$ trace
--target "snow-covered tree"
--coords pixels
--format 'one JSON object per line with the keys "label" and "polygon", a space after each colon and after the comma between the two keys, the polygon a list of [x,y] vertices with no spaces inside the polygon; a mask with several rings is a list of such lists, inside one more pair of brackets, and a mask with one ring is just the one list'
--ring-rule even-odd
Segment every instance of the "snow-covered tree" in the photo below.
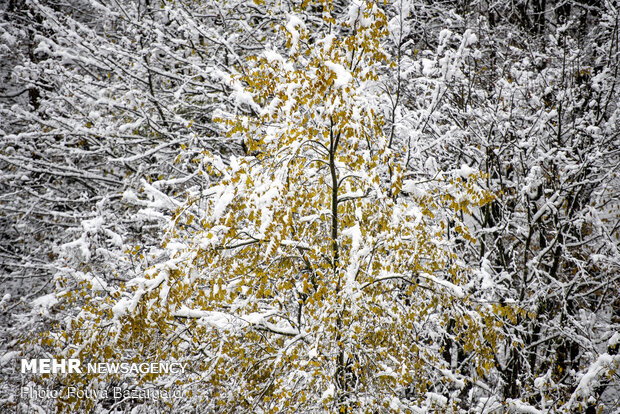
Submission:
{"label": "snow-covered tree", "polygon": [[[12,0],[4,3],[0,25],[0,321],[0,351],[13,351],[0,358],[3,367],[21,356],[78,356],[84,361],[188,361],[193,371],[184,375],[42,378],[42,385],[174,389],[185,393],[181,400],[161,402],[132,399],[86,401],[99,408],[171,409],[315,411],[405,409],[471,411],[611,412],[617,407],[620,328],[618,132],[619,12],[613,1],[422,2],[197,0],[186,1]],[[14,399],[16,386],[35,378],[3,372],[0,381],[0,408],[30,410],[53,401]],[[60,400],[57,406],[76,410],[78,401]]]}
{"label": "snow-covered tree", "polygon": [[579,409],[593,410],[613,406],[618,362],[614,332],[618,330],[618,225],[617,202],[619,187],[617,176],[619,138],[617,105],[618,60],[617,9],[609,4],[537,2],[510,4],[475,2],[435,11],[434,19],[427,15],[428,9],[406,2],[396,3],[391,19],[394,55],[400,56],[398,75],[388,85],[396,139],[409,144],[412,155],[405,174],[421,178],[467,165],[487,173],[486,187],[499,197],[474,213],[475,243],[463,243],[459,256],[480,266],[475,278],[476,298],[501,303],[514,303],[532,316],[505,319],[505,342],[496,356],[498,378],[489,375],[486,381],[493,390],[485,401],[485,409],[493,410],[505,404],[525,404],[543,409]]}
{"label": "snow-covered tree", "polygon": [[[475,382],[491,370],[501,313],[513,310],[470,300],[468,290],[471,270],[453,254],[451,243],[445,236],[445,212],[469,214],[471,208],[488,203],[493,197],[476,184],[482,176],[468,170],[450,182],[416,183],[402,178],[407,150],[390,150],[384,119],[379,111],[381,90],[376,73],[390,63],[380,45],[386,33],[386,16],[376,4],[351,5],[344,15],[332,15],[330,4],[324,3],[322,32],[311,44],[304,21],[292,13],[280,32],[287,38],[286,54],[270,48],[259,55],[239,79],[247,87],[238,93],[253,115],[221,111],[220,119],[229,129],[229,137],[243,139],[251,156],[233,159],[225,166],[219,156],[205,152],[204,162],[213,182],[204,188],[195,188],[173,218],[164,244],[170,258],[108,295],[93,295],[77,319],[60,332],[54,346],[64,346],[62,356],[96,360],[121,359],[179,360],[190,363],[192,373],[183,377],[145,375],[135,379],[131,386],[181,387],[187,395],[186,404],[208,410],[271,412],[360,412],[383,410],[398,412],[417,407],[456,407],[457,400],[435,392],[438,383],[454,382],[457,394],[466,381]],[[447,338],[459,344],[477,368],[465,378],[445,351]],[[71,377],[72,384],[94,385],[88,377]],[[465,226],[455,230],[467,239],[472,238]],[[62,401],[68,407],[77,408],[84,401]]]}
{"label": "snow-covered tree", "polygon": [[[241,2],[198,1],[185,4],[156,1],[29,1],[10,1],[1,14],[2,88],[0,99],[0,268],[2,284],[2,321],[10,324],[2,334],[1,348],[20,349],[18,338],[27,331],[26,339],[38,329],[80,311],[76,305],[58,305],[58,294],[77,288],[80,282],[104,291],[132,278],[164,254],[158,245],[166,219],[178,205],[174,198],[195,183],[204,166],[199,161],[201,151],[209,149],[226,157],[243,151],[239,143],[221,140],[223,132],[212,120],[215,109],[236,106],[234,91],[240,88],[229,77],[243,70],[244,56],[260,48],[270,38],[269,18],[277,19],[280,11]],[[27,356],[39,355],[40,350],[28,348]],[[127,249],[140,254],[128,258]],[[6,384],[17,379],[7,374]]]}

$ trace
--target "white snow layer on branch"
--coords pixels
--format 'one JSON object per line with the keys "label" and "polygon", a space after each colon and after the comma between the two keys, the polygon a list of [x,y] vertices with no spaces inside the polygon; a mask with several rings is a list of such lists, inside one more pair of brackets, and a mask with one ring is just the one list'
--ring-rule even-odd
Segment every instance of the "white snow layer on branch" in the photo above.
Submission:
{"label": "white snow layer on branch", "polygon": [[237,329],[249,326],[261,328],[262,327],[273,333],[291,336],[299,334],[299,332],[286,323],[273,324],[266,320],[276,312],[275,310],[260,312],[256,312],[238,317],[227,313],[216,311],[210,311],[195,309],[191,309],[186,306],[184,306],[175,312],[173,316],[197,319],[199,324],[214,327],[221,330],[237,328]]}
{"label": "white snow layer on branch", "polygon": [[336,77],[334,81],[334,87],[338,88],[346,86],[351,80],[352,76],[348,70],[347,70],[340,64],[329,61],[326,61],[325,64],[331,71],[335,73]]}
{"label": "white snow layer on branch", "polygon": [[450,282],[438,278],[433,275],[426,273],[420,274],[420,276],[435,283],[436,284],[441,286],[447,290],[450,293],[459,298],[464,298],[464,293],[461,287],[457,286]]}
{"label": "white snow layer on branch", "polygon": [[305,29],[306,27],[304,22],[298,17],[294,15],[290,15],[288,21],[286,25],[286,29],[291,35],[291,43],[290,54],[294,54],[298,51],[298,47],[300,35],[299,29]]}
{"label": "white snow layer on branch", "polygon": [[600,355],[594,363],[590,366],[585,374],[581,378],[578,385],[567,404],[567,410],[569,410],[578,398],[586,398],[592,394],[596,386],[598,385],[600,376],[603,375],[613,369],[617,369],[620,364],[620,355],[612,355],[605,353]]}
{"label": "white snow layer on branch", "polygon": [[506,401],[508,406],[510,407],[510,412],[526,414],[542,414],[543,412],[539,410],[534,407],[516,399],[507,399]]}
{"label": "white snow layer on branch", "polygon": [[48,314],[51,307],[58,303],[58,300],[55,293],[51,293],[34,299],[31,303],[35,311],[45,314]]}

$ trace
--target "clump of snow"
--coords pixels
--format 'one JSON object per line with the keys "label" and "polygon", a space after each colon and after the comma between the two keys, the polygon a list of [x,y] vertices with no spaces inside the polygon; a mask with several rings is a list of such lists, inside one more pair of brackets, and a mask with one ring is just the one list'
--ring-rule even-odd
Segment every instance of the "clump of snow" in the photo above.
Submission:
{"label": "clump of snow", "polygon": [[89,220],[85,220],[81,223],[83,228],[87,233],[96,234],[104,223],[105,222],[103,218],[104,217],[99,216]]}
{"label": "clump of snow", "polygon": [[444,48],[450,40],[453,34],[451,30],[448,29],[444,29],[440,31],[438,41],[439,47],[438,45],[437,53],[438,55],[442,53]]}
{"label": "clump of snow", "polygon": [[595,362],[591,364],[587,371],[581,378],[577,387],[568,403],[569,407],[579,398],[584,398],[590,396],[599,382],[599,377],[611,369],[616,365],[616,370],[619,363],[620,365],[620,355],[613,356],[606,353],[600,355]]}
{"label": "clump of snow", "polygon": [[92,290],[98,291],[107,290],[107,283],[102,279],[89,273],[75,272],[74,276],[77,280],[89,282]]}
{"label": "clump of snow", "polygon": [[554,386],[555,385],[551,378],[551,371],[548,371],[545,375],[538,377],[534,380],[534,385],[537,389],[542,390],[550,386]]}
{"label": "clump of snow", "polygon": [[330,70],[336,74],[336,78],[334,82],[334,87],[339,88],[345,86],[352,80],[352,76],[348,70],[347,70],[340,64],[329,61],[326,61],[325,64]]}
{"label": "clump of snow", "polygon": [[373,21],[371,17],[370,18],[371,13],[369,13],[365,10],[366,8],[367,2],[359,0],[353,0],[350,5],[347,16],[347,23],[349,26],[368,27],[372,24]]}
{"label": "clump of snow", "polygon": [[279,197],[282,188],[282,184],[277,178],[271,184],[265,192],[259,199],[257,202],[257,206],[261,211],[261,225],[259,231],[264,235],[268,227],[271,223],[273,219],[273,209],[269,207],[271,207],[275,200]]}
{"label": "clump of snow", "polygon": [[128,189],[123,192],[122,197],[122,201],[133,204],[140,204],[140,201],[137,196],[131,189]]}
{"label": "clump of snow", "polygon": [[494,272],[491,263],[486,256],[482,261],[480,269],[478,273],[482,280],[481,285],[481,290],[485,290],[493,288],[495,285],[493,282],[493,276],[492,276]]}
{"label": "clump of snow", "polygon": [[447,405],[448,399],[444,396],[433,392],[429,392],[425,395],[427,395],[427,404],[432,405],[436,405],[441,407],[445,407]]}
{"label": "clump of snow", "polygon": [[61,250],[65,251],[67,253],[74,252],[77,257],[84,262],[89,262],[91,255],[90,250],[90,246],[86,239],[87,234],[83,232],[79,239],[64,244],[60,246]]}
{"label": "clump of snow", "polygon": [[411,5],[407,2],[402,2],[399,4],[394,4],[396,11],[397,11],[394,17],[389,20],[388,25],[388,29],[390,34],[396,43],[401,39],[404,39],[411,31],[411,27],[404,22],[410,14],[411,10]]}
{"label": "clump of snow", "polygon": [[333,384],[329,384],[331,385],[322,393],[322,400],[326,400],[334,396],[335,392],[335,387]]}
{"label": "clump of snow", "polygon": [[20,351],[12,351],[8,352],[0,358],[0,366],[4,366],[8,364],[10,362],[15,359],[20,355]]}
{"label": "clump of snow", "polygon": [[185,306],[175,313],[175,316],[181,316],[198,319],[198,324],[205,326],[210,326],[215,328],[224,330],[232,328],[234,326],[233,321],[231,316],[225,313],[214,311],[209,311],[190,309]]}
{"label": "clump of snow", "polygon": [[299,17],[294,15],[290,15],[288,21],[286,25],[286,29],[291,35],[291,43],[290,54],[296,54],[299,48],[300,31],[306,28],[305,24]]}
{"label": "clump of snow", "polygon": [[436,72],[436,66],[435,61],[431,60],[432,59],[423,58],[422,60],[421,58],[422,68],[422,73],[425,77],[429,77],[433,76]]}
{"label": "clump of snow", "polygon": [[348,295],[352,295],[354,288],[357,284],[355,280],[355,277],[358,271],[362,256],[365,254],[364,250],[360,251],[360,247],[362,243],[362,235],[359,223],[356,223],[355,225],[342,231],[343,236],[351,238],[351,245],[350,254],[352,259],[351,262],[347,268],[344,290]]}
{"label": "clump of snow", "polygon": [[104,229],[105,234],[108,236],[110,243],[116,247],[120,247],[119,248],[123,246],[123,240],[121,236],[117,233],[108,229]]}
{"label": "clump of snow", "polygon": [[0,301],[0,308],[4,307],[10,301],[11,297],[12,296],[8,293],[6,293],[2,298]]}
{"label": "clump of snow", "polygon": [[235,86],[233,91],[231,97],[236,103],[236,104],[240,106],[245,104],[255,110],[260,110],[258,104],[256,104],[252,95],[249,91],[245,90],[240,86]]}
{"label": "clump of snow", "polygon": [[79,271],[71,271],[70,273],[73,279],[77,282],[86,282],[90,284],[89,288],[93,290],[98,291],[107,290],[108,287],[106,281],[96,276],[91,273],[87,273]]}
{"label": "clump of snow", "polygon": [[450,382],[453,385],[460,389],[464,389],[466,385],[464,381],[460,379],[448,369],[440,369],[440,371],[444,377],[446,377]]}
{"label": "clump of snow", "polygon": [[466,164],[462,164],[460,168],[455,170],[454,173],[464,179],[466,179],[477,172],[477,170],[471,167]]}
{"label": "clump of snow", "polygon": [[[7,46],[11,47],[15,47],[17,42],[17,38],[13,35],[6,31],[4,31],[0,37]],[[36,48],[34,54],[35,52],[36,54],[39,49],[39,47]]]}
{"label": "clump of snow", "polygon": [[216,220],[221,217],[224,213],[227,207],[234,198],[234,189],[231,187],[227,187],[225,188],[219,187],[220,191],[220,195],[216,203],[212,215],[212,219]]}
{"label": "clump of snow", "polygon": [[150,208],[145,208],[147,209],[140,209],[137,213],[137,215],[142,217],[147,220],[161,220],[165,219],[165,216],[160,212]]}
{"label": "clump of snow", "polygon": [[131,305],[131,300],[128,298],[122,298],[112,307],[112,311],[115,319],[121,318],[128,310]]}
{"label": "clump of snow", "polygon": [[241,166],[238,159],[234,155],[230,157],[229,162],[229,167],[231,172],[233,173],[237,171],[241,168]]}
{"label": "clump of snow", "polygon": [[289,240],[283,240],[279,243],[283,246],[291,246],[296,248],[305,249],[310,249],[310,245],[307,243],[299,241]]}
{"label": "clump of snow", "polygon": [[125,133],[129,130],[133,130],[138,129],[142,124],[144,120],[141,118],[133,122],[128,123],[121,125],[118,129],[121,134]]}
{"label": "clump of snow", "polygon": [[462,288],[448,281],[440,279],[431,274],[427,273],[423,273],[421,276],[430,281],[434,282],[434,283],[443,287],[448,291],[458,298],[462,298],[465,296]]}
{"label": "clump of snow", "polygon": [[477,35],[470,30],[469,29],[464,32],[462,43],[466,47],[470,46],[474,44],[478,41],[478,39]]}
{"label": "clump of snow", "polygon": [[284,62],[284,58],[278,52],[273,50],[274,49],[266,49],[262,54],[265,59],[270,63],[279,62],[277,63],[282,63]]}
{"label": "clump of snow", "polygon": [[542,414],[542,412],[534,407],[516,399],[507,399],[506,402],[510,408],[510,412],[528,414]]}
{"label": "clump of snow", "polygon": [[35,299],[31,303],[35,310],[41,313],[48,314],[51,307],[58,303],[58,300],[55,293],[52,293],[45,295]]}
{"label": "clump of snow", "polygon": [[[421,184],[413,180],[403,180],[402,190],[405,192],[415,197],[423,197],[428,194],[423,184]],[[421,217],[422,215],[421,210],[411,207],[408,210],[408,214],[417,217]]]}
{"label": "clump of snow", "polygon": [[141,181],[142,187],[146,195],[148,195],[151,201],[149,203],[149,207],[159,209],[172,209],[180,205],[181,203],[162,192],[146,181],[147,180],[142,179]]}
{"label": "clump of snow", "polygon": [[333,44],[334,38],[335,40],[335,35],[333,34],[329,34],[325,36],[325,37],[322,41],[323,46],[323,50],[326,54],[330,50]]}
{"label": "clump of snow", "polygon": [[436,160],[433,156],[429,156],[426,160],[424,165],[425,171],[431,174],[434,174],[438,172],[439,168]]}

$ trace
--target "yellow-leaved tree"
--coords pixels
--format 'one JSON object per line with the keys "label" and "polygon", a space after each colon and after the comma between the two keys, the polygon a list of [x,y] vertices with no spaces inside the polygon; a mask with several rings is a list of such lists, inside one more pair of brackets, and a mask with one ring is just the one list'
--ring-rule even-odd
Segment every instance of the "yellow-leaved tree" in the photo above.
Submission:
{"label": "yellow-leaved tree", "polygon": [[[67,344],[63,356],[89,361],[179,361],[190,364],[184,374],[138,373],[129,384],[126,376],[67,375],[63,385],[98,386],[123,382],[124,386],[182,390],[183,397],[158,402],[172,407],[227,412],[401,412],[418,407],[442,407],[447,410],[459,401],[437,393],[438,385],[454,381],[460,389],[491,370],[498,323],[493,307],[472,302],[465,287],[469,271],[451,251],[445,221],[489,201],[492,197],[477,187],[475,173],[466,178],[417,184],[404,179],[405,150],[389,147],[382,111],[378,70],[389,70],[390,63],[381,47],[387,21],[378,4],[362,1],[336,20],[328,2],[322,4],[322,35],[310,37],[303,19],[291,15],[281,32],[287,37],[287,55],[269,49],[252,61],[241,80],[246,89],[235,94],[250,115],[221,114],[232,138],[243,138],[249,155],[224,162],[206,152],[204,161],[214,184],[193,193],[175,217],[164,244],[170,258],[108,296],[90,298],[80,316],[55,337],[58,344]],[[457,342],[473,371],[451,366],[450,353]],[[99,403],[68,398],[60,402],[70,409]],[[470,238],[465,225],[456,227],[464,238]]]}

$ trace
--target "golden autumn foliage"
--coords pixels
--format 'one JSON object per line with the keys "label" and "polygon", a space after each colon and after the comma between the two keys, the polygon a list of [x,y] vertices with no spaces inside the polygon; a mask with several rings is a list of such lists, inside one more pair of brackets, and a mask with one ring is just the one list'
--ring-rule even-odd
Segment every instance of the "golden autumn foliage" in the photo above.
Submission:
{"label": "golden autumn foliage", "polygon": [[[184,206],[178,210],[164,244],[170,258],[108,296],[88,294],[81,314],[50,341],[65,350],[63,356],[89,361],[182,361],[191,368],[183,375],[147,374],[128,379],[119,375],[104,377],[71,375],[63,379],[61,386],[100,387],[115,383],[183,390],[185,401],[166,401],[170,408],[189,406],[224,412],[405,412],[423,404],[437,404],[428,397],[438,381],[454,381],[442,371],[450,370],[450,343],[460,343],[479,378],[491,369],[501,318],[512,310],[471,302],[466,287],[469,271],[452,251],[445,220],[458,220],[455,231],[466,239],[473,240],[461,218],[493,197],[476,185],[480,174],[422,185],[405,180],[403,172],[407,149],[390,148],[383,119],[376,73],[391,66],[379,44],[385,33],[386,20],[379,6],[367,2],[342,22],[331,15],[329,3],[324,3],[324,26],[332,28],[311,43],[302,22],[292,17],[281,31],[287,39],[288,57],[270,49],[249,63],[250,70],[239,79],[246,85],[242,103],[251,115],[222,114],[220,121],[227,126],[231,138],[243,138],[250,156],[231,159],[228,166],[206,152],[203,161],[211,175],[209,188],[192,193]],[[59,400],[60,407],[69,411],[95,401]]]}

